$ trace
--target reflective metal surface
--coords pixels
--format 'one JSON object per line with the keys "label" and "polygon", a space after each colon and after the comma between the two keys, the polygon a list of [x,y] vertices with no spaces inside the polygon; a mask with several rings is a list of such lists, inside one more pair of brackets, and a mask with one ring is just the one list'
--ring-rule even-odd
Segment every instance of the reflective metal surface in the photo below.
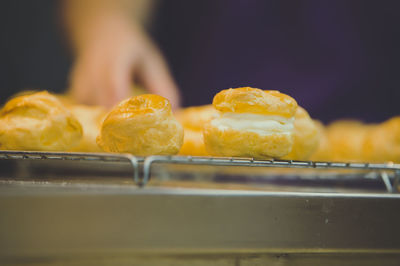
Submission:
{"label": "reflective metal surface", "polygon": [[[38,154],[13,154],[17,158],[1,160],[0,168],[0,265],[211,265],[397,265],[400,260],[400,234],[397,229],[400,222],[400,194],[387,192],[397,187],[398,174],[397,165],[340,164],[282,161],[256,161],[243,158],[160,157],[136,158],[137,165],[123,155],[91,155],[94,159],[86,161],[87,154],[67,154],[68,160],[56,153],[44,159]],[[138,179],[132,178],[132,172],[137,171]],[[146,182],[141,177],[149,176]]]}
{"label": "reflective metal surface", "polygon": [[131,253],[179,254],[208,253],[336,253],[383,253],[400,254],[400,235],[397,229],[400,219],[397,211],[400,207],[400,195],[362,194],[277,193],[242,191],[149,188],[139,189],[135,187],[91,185],[70,185],[66,186],[50,184],[37,188],[37,184],[17,183],[10,183],[1,185],[0,202],[0,258],[9,260],[13,258],[34,256],[43,257],[66,255],[76,255],[126,252]]}

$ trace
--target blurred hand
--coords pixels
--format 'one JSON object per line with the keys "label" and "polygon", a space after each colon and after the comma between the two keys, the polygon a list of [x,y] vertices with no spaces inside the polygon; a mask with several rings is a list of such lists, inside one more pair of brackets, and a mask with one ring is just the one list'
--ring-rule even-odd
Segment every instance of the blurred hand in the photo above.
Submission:
{"label": "blurred hand", "polygon": [[148,92],[163,96],[169,99],[173,108],[177,108],[180,102],[178,90],[171,76],[166,63],[160,52],[139,26],[122,17],[111,16],[109,17],[99,17],[91,22],[77,48],[77,57],[70,76],[70,93],[78,102],[88,104],[96,104],[111,107],[120,101],[130,96],[133,82],[139,82]]}

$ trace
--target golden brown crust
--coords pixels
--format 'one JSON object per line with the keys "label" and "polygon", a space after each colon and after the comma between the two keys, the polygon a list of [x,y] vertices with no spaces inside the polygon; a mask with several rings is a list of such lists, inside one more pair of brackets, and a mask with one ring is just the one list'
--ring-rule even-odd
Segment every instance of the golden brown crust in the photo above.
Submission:
{"label": "golden brown crust", "polygon": [[104,107],[100,106],[74,105],[73,105],[68,108],[72,113],[78,120],[82,126],[83,130],[83,136],[78,146],[71,149],[71,151],[80,152],[101,152],[102,150],[98,146],[96,142],[96,138],[99,134],[101,125],[106,115],[106,111]]}
{"label": "golden brown crust", "polygon": [[205,148],[203,136],[203,131],[193,130],[189,128],[184,128],[184,141],[182,146],[179,152],[179,155],[201,156],[207,156],[208,154]]}
{"label": "golden brown crust", "polygon": [[[244,129],[236,129],[229,126],[225,126],[221,128],[213,124],[214,119],[205,124],[204,129],[204,140],[207,152],[213,155],[228,156],[253,157],[258,159],[279,158],[285,156],[291,151],[293,143],[293,132],[290,128],[282,131],[274,129],[265,134],[250,130]],[[297,107],[296,101],[291,97],[276,91],[265,91],[258,89],[247,87],[231,89],[221,91],[214,97],[213,106],[224,115],[224,113],[234,113],[238,114],[242,113],[250,115],[265,115],[267,120],[274,116],[280,117],[286,119],[292,119],[295,114]],[[238,118],[238,125],[243,120],[248,118]]]}
{"label": "golden brown crust", "polygon": [[314,121],[310,117],[307,111],[303,108],[299,106],[296,112],[294,124],[294,141],[293,146],[291,152],[283,159],[298,160],[308,160],[317,149],[319,145],[320,137],[320,133]]}
{"label": "golden brown crust", "polygon": [[207,152],[212,155],[221,156],[253,157],[257,159],[265,159],[282,157],[288,154],[291,150],[293,143],[293,138],[292,134],[272,134],[264,136],[253,132],[233,130],[231,129],[222,131],[215,127],[209,122],[204,126],[204,139]]}
{"label": "golden brown crust", "polygon": [[400,117],[395,117],[380,124],[365,124],[359,121],[353,120],[339,120],[329,125],[326,129],[321,131],[322,133],[321,144],[317,151],[312,157],[313,160],[336,161],[365,162],[400,162]]}
{"label": "golden brown crust", "polygon": [[327,135],[330,147],[331,155],[331,159],[334,161],[344,161],[357,162],[366,161],[365,155],[363,151],[363,147],[365,139],[373,125],[366,125],[359,121],[353,120],[339,120],[327,126]]}
{"label": "golden brown crust", "polygon": [[55,96],[51,95],[45,91],[19,96],[8,101],[4,107],[0,111],[0,149],[26,150],[59,151],[67,150],[78,144],[82,136],[82,127],[78,121],[62,104]]}
{"label": "golden brown crust", "polygon": [[104,151],[111,152],[131,153],[137,155],[143,156],[152,155],[172,155],[178,153],[183,141],[183,128],[177,120],[172,116],[171,107],[168,100],[158,95],[145,94],[127,99],[118,104],[107,116],[103,122],[100,133],[97,139],[97,143]]}
{"label": "golden brown crust", "polygon": [[184,127],[185,129],[188,128],[194,130],[202,131],[203,129],[204,124],[209,121],[218,114],[218,111],[210,104],[211,105],[194,106],[186,108],[180,110],[176,113],[176,117],[181,123]]}
{"label": "golden brown crust", "polygon": [[371,128],[369,134],[365,138],[363,145],[363,150],[365,157],[368,161],[377,162],[386,162],[391,161],[396,163],[400,163],[400,116],[396,116],[376,126]]}
{"label": "golden brown crust", "polygon": [[329,140],[327,134],[327,130],[325,126],[322,122],[317,120],[313,120],[314,124],[315,124],[318,131],[319,139],[319,144],[316,150],[312,155],[310,159],[314,161],[331,161],[332,159],[332,154],[330,145]]}
{"label": "golden brown crust", "polygon": [[208,155],[204,145],[203,134],[203,127],[205,123],[209,121],[218,114],[218,110],[217,112],[212,105],[205,105],[201,106],[195,106],[182,109],[177,112],[176,117],[181,123],[184,127],[184,140],[183,144],[179,153],[180,155],[203,156]]}
{"label": "golden brown crust", "polygon": [[216,110],[223,112],[248,113],[267,115],[276,115],[288,118],[294,116],[297,108],[297,102],[291,97],[278,91],[261,90],[256,88],[246,87],[223,90],[214,96],[213,105]]}

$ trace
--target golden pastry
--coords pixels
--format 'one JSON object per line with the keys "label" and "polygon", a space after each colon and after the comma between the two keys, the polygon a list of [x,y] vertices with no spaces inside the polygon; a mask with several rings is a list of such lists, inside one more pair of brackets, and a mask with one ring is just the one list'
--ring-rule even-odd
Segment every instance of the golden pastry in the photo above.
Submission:
{"label": "golden pastry", "polygon": [[295,100],[289,96],[276,91],[265,91],[258,89],[247,87],[224,90],[220,92],[214,97],[213,106],[220,112],[219,116],[204,125],[204,138],[207,151],[212,155],[231,156],[241,156],[252,157],[261,159],[270,158],[279,158],[285,156],[291,151],[293,144],[293,126],[294,118],[297,108],[297,104]]}
{"label": "golden pastry", "polygon": [[79,143],[82,136],[82,127],[76,118],[62,104],[57,98],[45,91],[35,93],[16,97],[7,102],[0,112],[0,149],[25,150],[56,151],[68,150]]}
{"label": "golden pastry", "polygon": [[178,111],[176,115],[177,118],[185,128],[190,128],[194,130],[202,130],[205,123],[209,121],[215,116],[218,114],[214,107],[210,104],[211,105],[194,106],[186,108],[183,109]]}
{"label": "golden pastry", "polygon": [[341,161],[360,162],[366,160],[363,150],[364,141],[372,126],[364,124],[362,122],[354,120],[340,120],[330,124],[327,128],[327,135],[330,147],[331,155],[333,161]]}
{"label": "golden pastry", "polygon": [[188,128],[184,128],[184,139],[183,144],[179,152],[179,155],[201,156],[205,156],[209,155],[205,148],[203,137],[203,132],[194,130]]}
{"label": "golden pastry", "polygon": [[293,147],[290,153],[284,157],[284,159],[297,160],[308,160],[311,156],[317,149],[319,144],[320,138],[320,133],[314,121],[310,117],[307,111],[303,107],[298,106],[295,116],[294,127],[294,140]]}
{"label": "golden pastry", "polygon": [[330,145],[329,140],[327,134],[327,130],[323,123],[317,120],[313,120],[314,123],[318,131],[319,139],[319,144],[316,150],[312,155],[310,159],[314,161],[331,161],[332,159],[332,154]]}
{"label": "golden pastry", "polygon": [[141,156],[154,155],[173,155],[177,153],[181,147],[183,140],[183,128],[179,122],[173,117],[169,101],[161,96],[149,94],[145,94],[127,99],[123,101],[111,110],[103,122],[101,127],[100,134],[97,138],[97,143],[104,151],[111,152],[130,153]]}
{"label": "golden pastry", "polygon": [[74,147],[71,151],[80,152],[98,152],[102,151],[98,146],[96,142],[96,137],[99,135],[101,124],[106,115],[106,111],[104,107],[100,106],[74,105],[68,107],[72,113],[78,120],[82,126],[83,130],[83,136],[78,146]]}
{"label": "golden pastry", "polygon": [[204,124],[213,118],[217,113],[217,112],[212,105],[206,105],[200,106],[189,107],[179,111],[176,116],[177,118],[182,124],[184,128],[184,140],[183,144],[179,153],[180,155],[203,156],[208,155],[204,145],[203,134],[203,128]]}
{"label": "golden pastry", "polygon": [[374,162],[386,162],[391,161],[396,163],[400,163],[400,116],[396,116],[382,123],[371,128],[369,132],[366,136],[363,145],[363,151],[367,160]]}

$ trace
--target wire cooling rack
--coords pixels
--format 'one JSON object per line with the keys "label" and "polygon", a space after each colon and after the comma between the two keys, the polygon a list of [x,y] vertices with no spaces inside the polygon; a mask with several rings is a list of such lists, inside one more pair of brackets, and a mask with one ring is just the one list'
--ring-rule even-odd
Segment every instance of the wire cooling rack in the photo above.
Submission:
{"label": "wire cooling rack", "polygon": [[133,178],[136,183],[140,183],[139,170],[139,161],[143,161],[143,159],[129,154],[98,153],[87,153],[65,152],[48,152],[26,151],[6,151],[2,150],[4,151],[0,151],[0,160],[44,160],[48,161],[55,160],[76,161],[99,162],[127,162],[132,165],[133,173]]}
{"label": "wire cooling rack", "polygon": [[[87,153],[65,152],[49,152],[27,151],[10,151],[0,150],[0,160],[44,160],[48,161],[57,160],[73,161],[102,162],[126,162],[131,164],[133,173],[132,175],[135,183],[142,187],[149,182],[153,165],[157,163],[168,164],[196,165],[213,166],[233,166],[256,167],[283,168],[323,169],[328,170],[355,170],[378,171],[383,182],[388,192],[397,193],[397,188],[399,184],[400,174],[400,164],[386,163],[382,164],[370,163],[324,162],[304,161],[282,160],[255,160],[251,158],[227,157],[208,157],[186,156],[158,156],[138,157],[130,154],[104,153]],[[388,171],[395,174],[393,175],[388,175]]]}

